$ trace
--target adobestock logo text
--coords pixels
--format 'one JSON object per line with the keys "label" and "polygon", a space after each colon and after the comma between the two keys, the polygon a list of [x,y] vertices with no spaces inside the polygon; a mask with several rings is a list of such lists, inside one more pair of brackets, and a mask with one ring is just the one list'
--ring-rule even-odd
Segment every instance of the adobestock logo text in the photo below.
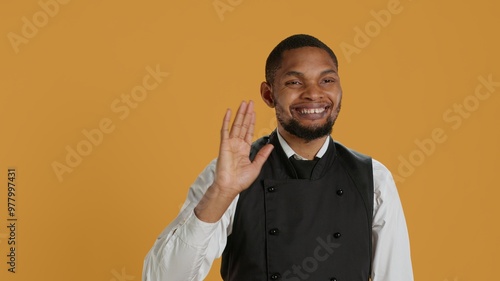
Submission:
{"label": "adobestock logo text", "polygon": [[37,3],[41,9],[36,12],[30,17],[23,16],[21,19],[22,23],[21,29],[19,34],[14,32],[9,32],[7,36],[12,47],[15,53],[17,54],[21,51],[19,48],[21,44],[28,44],[30,40],[34,38],[38,34],[39,30],[44,27],[49,23],[49,19],[53,18],[59,14],[60,9],[60,5],[64,5],[70,2],[70,0],[41,0]]}
{"label": "adobestock logo text", "polygon": [[[53,161],[51,165],[54,172],[59,182],[63,182],[63,174],[72,173],[83,161],[84,157],[88,156],[93,152],[94,148],[102,144],[106,134],[112,133],[116,128],[116,123],[112,118],[104,117],[98,123],[97,128],[91,129],[84,129],[81,131],[83,139],[74,145],[65,145],[66,155],[63,162]],[[156,64],[156,68],[147,65],[146,70],[147,74],[142,77],[142,83],[132,88],[129,94],[123,93],[120,97],[113,100],[110,105],[111,112],[114,113],[119,120],[123,121],[130,116],[131,111],[136,108],[148,97],[149,93],[157,88],[170,73],[160,71],[160,66]]]}

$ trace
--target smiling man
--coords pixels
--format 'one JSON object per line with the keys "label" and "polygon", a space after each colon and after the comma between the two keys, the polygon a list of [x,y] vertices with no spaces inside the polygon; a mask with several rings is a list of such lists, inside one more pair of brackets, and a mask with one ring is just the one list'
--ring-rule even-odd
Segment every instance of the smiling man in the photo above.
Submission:
{"label": "smiling man", "polygon": [[275,109],[278,126],[273,133],[252,143],[255,118],[252,102],[242,102],[231,126],[230,121],[231,110],[227,111],[223,119],[219,156],[207,166],[190,188],[188,198],[177,218],[163,231],[144,260],[143,281],[178,280],[204,280],[215,258],[222,256],[221,276],[226,281],[269,280],[392,281],[413,281],[408,234],[401,203],[391,174],[380,162],[350,149],[333,140],[330,135],[341,108],[342,93],[336,56],[330,48],[314,37],[307,35],[293,35],[280,42],[270,54],[266,62],[266,81],[261,84],[261,97],[268,106]]}

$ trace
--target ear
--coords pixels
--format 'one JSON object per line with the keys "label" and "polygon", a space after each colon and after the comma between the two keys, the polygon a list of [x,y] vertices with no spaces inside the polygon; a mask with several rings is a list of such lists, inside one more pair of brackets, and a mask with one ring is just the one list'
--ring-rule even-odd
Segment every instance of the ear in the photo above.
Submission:
{"label": "ear", "polygon": [[261,96],[264,101],[270,108],[274,108],[275,106],[274,100],[271,87],[268,82],[262,82],[260,88]]}

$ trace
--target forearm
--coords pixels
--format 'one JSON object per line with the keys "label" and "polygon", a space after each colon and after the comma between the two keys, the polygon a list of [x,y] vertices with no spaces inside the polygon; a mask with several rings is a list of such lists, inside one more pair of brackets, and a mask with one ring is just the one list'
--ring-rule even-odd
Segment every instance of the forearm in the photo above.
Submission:
{"label": "forearm", "polygon": [[389,225],[379,226],[376,227],[374,237],[375,241],[374,246],[372,281],[413,281],[413,273],[409,240],[404,219],[405,218],[399,218],[393,218],[398,222],[393,222]]}
{"label": "forearm", "polygon": [[214,182],[214,171],[216,161],[212,161],[198,177],[189,190],[187,198],[178,216],[166,227],[156,240],[153,246],[145,258],[143,270],[143,281],[182,280],[203,280],[204,276],[209,272],[213,260],[221,255],[227,241],[227,237],[237,200],[226,209],[228,211],[215,223],[207,223],[200,220],[194,213],[194,209],[207,192],[209,186]]}
{"label": "forearm", "polygon": [[210,268],[206,266],[206,261],[212,262],[215,257],[214,253],[207,255],[209,251],[213,252],[210,248],[219,248],[217,245],[219,241],[212,240],[220,235],[214,235],[216,231],[221,230],[217,225],[221,223],[211,224],[205,223],[197,219],[193,212],[192,206],[190,209],[191,215],[186,218],[182,218],[180,222],[176,219],[173,223],[179,223],[175,228],[169,226],[156,241],[154,245],[147,255],[144,262],[143,277],[143,281],[186,280],[203,280]]}

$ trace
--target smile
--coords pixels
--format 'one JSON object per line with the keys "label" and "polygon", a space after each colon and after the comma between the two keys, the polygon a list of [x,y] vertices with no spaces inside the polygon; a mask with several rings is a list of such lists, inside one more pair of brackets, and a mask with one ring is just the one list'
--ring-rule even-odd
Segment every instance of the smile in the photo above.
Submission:
{"label": "smile", "polygon": [[291,110],[295,111],[301,115],[314,114],[322,114],[329,110],[331,106],[328,104],[303,104],[291,107]]}
{"label": "smile", "polygon": [[317,114],[322,113],[327,109],[325,108],[319,108],[309,109],[303,108],[305,109],[298,109],[297,111],[302,114]]}
{"label": "smile", "polygon": [[291,108],[292,114],[293,115],[294,115],[298,118],[306,120],[319,120],[325,118],[328,114],[329,111],[331,107],[331,105],[327,104],[319,104],[315,103],[317,104],[302,104],[295,106]]}

